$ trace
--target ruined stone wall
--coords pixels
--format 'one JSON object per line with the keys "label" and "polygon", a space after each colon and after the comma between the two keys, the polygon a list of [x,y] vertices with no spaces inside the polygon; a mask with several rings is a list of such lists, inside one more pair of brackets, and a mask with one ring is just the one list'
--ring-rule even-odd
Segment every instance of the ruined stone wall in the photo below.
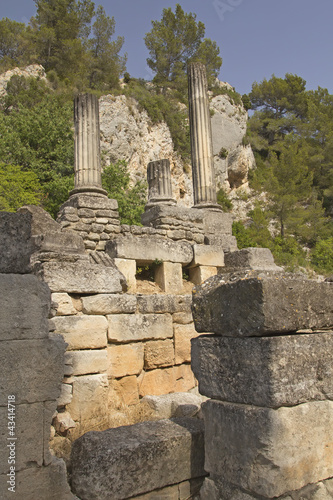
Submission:
{"label": "ruined stone wall", "polygon": [[70,500],[75,498],[70,492],[67,480],[65,463],[52,455],[49,448],[50,431],[53,415],[56,409],[63,375],[65,343],[61,337],[50,334],[48,320],[51,301],[49,288],[30,273],[29,255],[31,219],[30,214],[23,215],[0,213],[0,268],[0,362],[1,366],[0,399],[0,497],[5,500],[14,498],[28,500]]}
{"label": "ruined stone wall", "polygon": [[108,428],[154,418],[154,411],[144,397],[191,391],[196,384],[190,365],[190,340],[197,335],[194,326],[191,311],[191,295],[152,295],[114,294],[74,295],[53,292],[52,297],[53,305],[56,309],[56,315],[51,320],[55,332],[61,334],[68,345],[65,357],[65,375],[62,387],[62,394],[58,402],[58,413],[53,422],[57,433],[52,444],[56,449],[65,451],[69,443],[88,431]]}

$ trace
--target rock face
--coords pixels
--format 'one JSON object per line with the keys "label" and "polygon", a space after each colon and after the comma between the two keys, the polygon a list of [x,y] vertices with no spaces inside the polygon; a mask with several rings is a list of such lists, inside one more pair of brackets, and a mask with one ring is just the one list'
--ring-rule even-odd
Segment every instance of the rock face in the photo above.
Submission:
{"label": "rock face", "polygon": [[[191,166],[184,164],[179,155],[174,151],[170,131],[165,123],[152,124],[146,111],[139,110],[138,104],[134,99],[118,96],[107,95],[102,97],[99,102],[100,114],[101,144],[101,151],[106,153],[106,160],[112,162],[123,159],[128,162],[132,180],[145,179],[147,166],[149,162],[164,158],[170,160],[173,196],[182,206],[193,206]],[[217,185],[229,190],[246,184],[249,169],[254,168],[255,162],[252,150],[249,146],[243,146],[242,141],[246,132],[247,112],[243,107],[232,103],[227,95],[219,95],[210,100],[210,109],[214,113],[212,117],[213,151]]]}

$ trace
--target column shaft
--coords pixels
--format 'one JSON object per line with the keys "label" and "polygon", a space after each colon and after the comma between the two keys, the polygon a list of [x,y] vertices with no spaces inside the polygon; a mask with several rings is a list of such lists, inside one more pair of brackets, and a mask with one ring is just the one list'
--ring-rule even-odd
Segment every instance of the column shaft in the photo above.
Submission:
{"label": "column shaft", "polygon": [[99,109],[97,96],[90,94],[84,94],[76,97],[74,101],[74,118],[75,136],[74,141],[75,155],[74,160],[75,182],[75,188],[71,193],[80,192],[94,192],[106,194],[106,190],[102,189],[101,176],[100,153]]}
{"label": "column shaft", "polygon": [[172,185],[171,180],[170,161],[167,159],[163,159],[161,160],[153,161],[148,164],[147,171],[147,177],[149,189],[148,196],[148,204],[162,203],[165,204],[175,204],[175,201],[172,196]]}
{"label": "column shaft", "polygon": [[209,105],[207,90],[207,82],[205,66],[200,63],[191,63],[188,67],[189,112],[191,145],[192,171],[194,202],[195,208],[220,208],[217,203],[212,141],[211,123]]}

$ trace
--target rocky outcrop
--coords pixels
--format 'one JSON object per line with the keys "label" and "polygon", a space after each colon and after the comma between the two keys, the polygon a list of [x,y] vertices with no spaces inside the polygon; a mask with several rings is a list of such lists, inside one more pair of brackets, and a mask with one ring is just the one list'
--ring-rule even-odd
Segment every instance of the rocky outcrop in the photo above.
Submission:
{"label": "rocky outcrop", "polygon": [[[139,109],[138,103],[134,99],[123,96],[116,96],[108,95],[101,97],[99,105],[100,109],[101,149],[105,154],[105,160],[112,162],[124,159],[128,162],[132,181],[146,178],[147,163],[163,158],[169,159],[171,168],[173,195],[182,206],[193,206],[191,170],[190,165],[185,165],[181,158],[174,150],[171,134],[166,123],[152,124],[147,112]],[[249,169],[253,168],[255,164],[253,153],[250,146],[243,146],[242,142],[245,134],[248,115],[243,106],[232,103],[228,95],[220,95],[211,98],[213,145],[214,161],[217,178],[217,185],[229,191],[247,184]]]}
{"label": "rocky outcrop", "polygon": [[4,73],[0,75],[0,96],[6,93],[6,87],[10,79],[15,75],[22,76],[26,78],[31,77],[42,79],[46,80],[46,75],[43,66],[38,64],[34,64],[23,68],[15,68]]}

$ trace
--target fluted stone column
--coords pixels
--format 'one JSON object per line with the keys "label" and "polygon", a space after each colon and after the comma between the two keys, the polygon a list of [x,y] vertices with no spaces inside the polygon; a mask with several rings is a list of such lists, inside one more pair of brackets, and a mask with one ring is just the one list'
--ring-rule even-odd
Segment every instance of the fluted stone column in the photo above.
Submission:
{"label": "fluted stone column", "polygon": [[194,202],[194,208],[221,208],[217,203],[212,141],[211,121],[207,91],[207,80],[205,66],[201,63],[190,63],[188,67],[189,116],[190,124],[191,149]]}
{"label": "fluted stone column", "polygon": [[74,115],[75,137],[75,156],[74,160],[75,182],[75,188],[70,194],[82,192],[106,194],[108,193],[102,188],[101,177],[100,152],[99,104],[97,96],[90,94],[77,95],[74,101]]}
{"label": "fluted stone column", "polygon": [[172,196],[172,189],[170,165],[170,161],[166,159],[149,162],[148,165],[147,170],[148,190],[148,206],[156,204],[175,205],[176,203]]}

